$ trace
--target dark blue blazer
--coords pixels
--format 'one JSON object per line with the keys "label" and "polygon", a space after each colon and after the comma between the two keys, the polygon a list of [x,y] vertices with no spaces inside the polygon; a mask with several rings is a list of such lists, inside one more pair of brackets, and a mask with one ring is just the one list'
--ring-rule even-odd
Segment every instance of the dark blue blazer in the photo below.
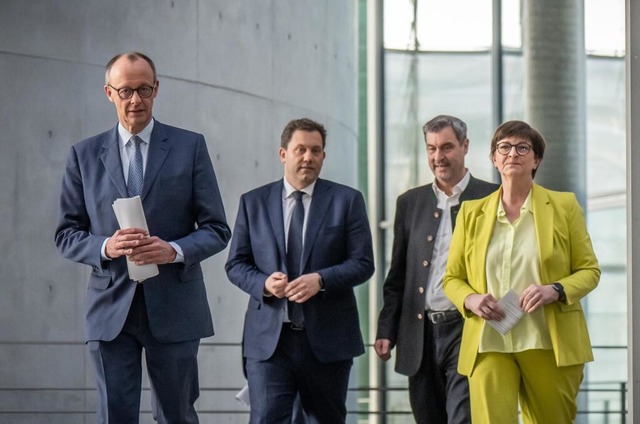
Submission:
{"label": "dark blue blazer", "polygon": [[[319,179],[315,186],[308,216],[302,262],[302,274],[317,272],[322,276],[325,290],[320,292],[303,304],[306,331],[313,352],[321,362],[330,362],[349,359],[364,353],[354,287],[365,282],[374,273],[374,266],[371,235],[364,201],[361,193],[347,186]],[[245,319],[243,348],[245,357],[261,360],[268,359],[273,354],[281,332],[285,312],[286,298],[266,297],[263,293],[266,278],[275,271],[287,272],[282,203],[283,181],[279,180],[244,194],[241,198],[226,269],[230,281],[250,295]]]}
{"label": "dark blue blazer", "polygon": [[[215,175],[203,135],[166,125],[155,121],[151,137],[141,197],[150,234],[166,241],[175,241],[183,250],[185,263],[159,265],[159,275],[145,281],[144,287],[149,325],[153,335],[159,342],[176,342],[201,338],[213,335],[213,327],[200,262],[225,248],[231,237]],[[132,301],[136,285],[128,276],[125,256],[108,262],[101,259],[102,242],[119,228],[111,205],[116,199],[128,197],[121,163],[117,127],[83,141],[71,148],[62,185],[59,218],[55,236],[56,245],[65,258],[91,266],[86,301],[86,320],[87,340],[111,341],[121,332]]]}

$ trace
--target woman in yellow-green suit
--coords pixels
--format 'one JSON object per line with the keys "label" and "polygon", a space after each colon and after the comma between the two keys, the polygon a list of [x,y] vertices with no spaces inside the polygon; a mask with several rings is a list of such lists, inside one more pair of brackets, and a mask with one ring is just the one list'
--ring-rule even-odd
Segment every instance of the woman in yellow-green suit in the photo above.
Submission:
{"label": "woman in yellow-green suit", "polygon": [[[513,424],[518,422],[518,401],[524,423],[550,424],[572,423],[577,413],[576,399],[586,362],[594,360],[585,319],[580,300],[598,285],[600,272],[581,209],[573,193],[550,191],[532,182],[543,157],[546,142],[537,131],[523,121],[509,121],[498,127],[491,142],[491,159],[501,175],[502,183],[500,190],[482,199],[465,202],[461,207],[452,239],[443,290],[465,317],[458,371],[469,378],[473,424]],[[525,313],[510,330],[503,334],[488,323],[505,319],[506,308],[497,302],[510,291],[515,292],[517,305]]]}

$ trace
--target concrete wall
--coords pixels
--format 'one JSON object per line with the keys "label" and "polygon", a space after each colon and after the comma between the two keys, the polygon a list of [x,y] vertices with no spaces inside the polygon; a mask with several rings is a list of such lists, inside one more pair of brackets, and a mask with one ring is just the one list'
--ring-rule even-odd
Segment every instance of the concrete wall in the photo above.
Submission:
{"label": "concrete wall", "polygon": [[[324,123],[328,129],[327,157],[322,176],[351,185],[356,185],[356,69],[356,1],[229,0],[0,0],[0,178],[5,189],[0,192],[0,239],[4,248],[0,257],[0,423],[92,423],[95,398],[92,366],[85,352],[83,301],[88,268],[62,259],[54,248],[53,237],[61,178],[69,147],[84,138],[112,127],[116,122],[115,111],[102,92],[105,62],[119,51],[140,50],[155,59],[160,83],[154,117],[163,122],[204,133],[219,179],[229,221],[233,225],[240,193],[283,176],[277,154],[280,133],[287,120],[307,115]],[[245,414],[207,415],[212,409],[241,410],[233,398],[234,391],[207,390],[218,387],[239,388],[243,383],[238,345],[247,296],[229,283],[223,271],[227,251],[203,263],[217,336],[204,341],[200,354],[202,395],[198,405],[203,423],[246,422]],[[144,392],[142,408],[149,411],[148,392]],[[143,414],[143,422],[149,422],[148,414]]]}

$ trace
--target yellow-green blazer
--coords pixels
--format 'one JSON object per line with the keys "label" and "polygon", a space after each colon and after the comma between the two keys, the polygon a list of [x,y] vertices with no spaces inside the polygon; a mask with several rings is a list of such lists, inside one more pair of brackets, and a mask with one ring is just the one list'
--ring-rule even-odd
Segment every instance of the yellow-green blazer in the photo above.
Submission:
{"label": "yellow-green blazer", "polygon": [[[544,307],[546,320],[548,325],[557,365],[562,366],[580,364],[594,360],[585,319],[580,300],[598,285],[600,274],[597,259],[594,253],[582,210],[573,193],[550,191],[534,183],[532,190],[532,204],[539,255],[541,280],[545,285],[560,282],[565,288],[566,304],[554,302]],[[463,315],[465,319],[458,366],[458,371],[464,375],[472,375],[484,320],[464,308],[464,299],[472,293],[487,293],[486,270],[486,254],[496,220],[498,206],[503,188],[482,199],[464,202],[458,215],[451,243],[444,282],[444,292]]]}

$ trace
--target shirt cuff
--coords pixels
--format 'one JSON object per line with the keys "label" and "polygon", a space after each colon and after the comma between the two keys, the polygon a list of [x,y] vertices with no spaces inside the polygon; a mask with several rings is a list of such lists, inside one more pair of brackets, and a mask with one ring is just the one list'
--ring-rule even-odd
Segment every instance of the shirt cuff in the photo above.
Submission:
{"label": "shirt cuff", "polygon": [[106,254],[106,245],[110,237],[107,237],[103,242],[101,248],[101,256],[102,260],[108,261],[112,260]]}
{"label": "shirt cuff", "polygon": [[169,242],[169,244],[173,247],[176,252],[176,256],[172,263],[184,263],[184,255],[182,250],[178,244],[174,242]]}

